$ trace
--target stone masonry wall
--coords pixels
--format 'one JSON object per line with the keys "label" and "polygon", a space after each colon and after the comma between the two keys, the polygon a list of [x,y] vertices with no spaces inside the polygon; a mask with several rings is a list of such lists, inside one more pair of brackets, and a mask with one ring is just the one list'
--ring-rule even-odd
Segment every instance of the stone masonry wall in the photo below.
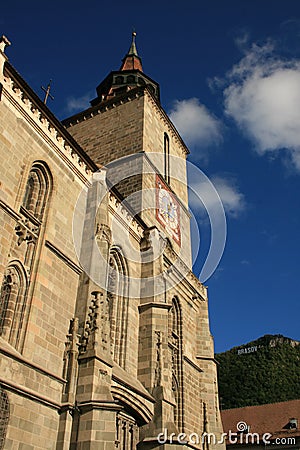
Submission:
{"label": "stone masonry wall", "polygon": [[17,243],[16,228],[30,168],[35,161],[39,161],[48,166],[53,181],[50,195],[46,206],[38,239],[35,245],[35,254],[30,258],[33,262],[29,274],[30,278],[29,289],[27,293],[28,316],[24,318],[26,331],[24,345],[17,351],[0,336],[2,364],[0,374],[3,389],[7,389],[11,413],[8,427],[6,448],[43,449],[48,448],[54,449],[59,420],[58,410],[65,381],[62,379],[63,359],[66,337],[69,327],[69,323],[74,314],[77,288],[80,270],[74,249],[72,231],[72,218],[77,198],[84,185],[83,181],[77,175],[75,165],[73,170],[60,158],[47,139],[43,138],[43,131],[29,125],[29,120],[25,119],[26,111],[8,99],[10,94],[2,94],[0,109],[0,158],[2,163],[0,207],[1,215],[1,252],[0,256],[1,284],[4,271],[10,262],[15,261],[23,262],[28,244],[26,240]]}
{"label": "stone masonry wall", "polygon": [[114,160],[122,157],[142,151],[143,147],[143,126],[144,104],[144,96],[134,98],[134,99],[110,108],[105,111],[95,115],[68,127],[68,131],[77,141],[97,164],[105,165]]}

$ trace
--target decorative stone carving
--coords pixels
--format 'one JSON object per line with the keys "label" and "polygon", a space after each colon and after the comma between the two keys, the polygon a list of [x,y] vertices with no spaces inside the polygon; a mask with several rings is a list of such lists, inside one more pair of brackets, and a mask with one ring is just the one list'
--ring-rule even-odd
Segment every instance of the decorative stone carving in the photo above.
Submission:
{"label": "decorative stone carving", "polygon": [[109,310],[108,299],[99,291],[95,291],[90,294],[92,295],[90,310],[86,324],[80,348],[80,352],[81,354],[89,350],[95,351],[99,345],[102,350],[106,351],[110,350],[109,325]]}
{"label": "decorative stone carving", "polygon": [[11,44],[11,43],[7,38],[5,35],[2,35],[0,39],[0,51],[4,53],[6,46],[10,46]]}
{"label": "decorative stone carving", "polygon": [[[78,174],[84,182],[89,181],[86,176],[90,177],[92,172],[90,167],[88,167],[88,163],[82,161],[81,157],[79,162],[79,156],[76,150],[72,148],[74,154],[77,158],[72,158],[68,147],[70,147],[62,137],[61,132],[55,123],[50,123],[36,104],[32,103],[14,80],[7,76],[3,76],[3,96],[9,98],[13,97],[20,112],[27,117],[29,116],[35,123],[38,127],[38,131],[44,136],[46,134],[54,144],[58,154],[64,158],[67,158],[77,170]],[[5,47],[11,43],[3,35],[0,39],[0,54],[2,54],[2,58],[6,58],[4,51]],[[0,70],[1,68],[1,60],[0,62]]]}
{"label": "decorative stone carving", "polygon": [[155,370],[154,383],[154,387],[160,386],[161,384],[162,360],[161,350],[162,342],[162,335],[161,331],[155,331],[156,339],[156,363]]}
{"label": "decorative stone carving", "polygon": [[150,231],[148,230],[144,230],[143,235],[140,242],[140,251],[142,252],[147,251],[151,248],[151,244]]}
{"label": "decorative stone carving", "polygon": [[64,401],[75,401],[76,386],[78,373],[78,364],[79,344],[79,340],[80,336],[78,332],[79,328],[79,323],[78,318],[73,318],[70,322],[69,333],[67,336],[67,340],[65,344],[63,377],[68,381],[65,386],[64,393],[67,397]]}
{"label": "decorative stone carving", "polygon": [[39,231],[39,227],[38,227],[34,225],[27,219],[20,219],[17,223],[15,230],[18,237],[18,241],[17,242],[20,246],[23,241],[32,242],[36,241],[38,237]]}
{"label": "decorative stone carving", "polygon": [[105,224],[101,224],[97,223],[96,230],[96,239],[103,241],[103,240],[107,242],[109,244],[111,244],[111,237],[112,237],[110,228]]}
{"label": "decorative stone carving", "polygon": [[111,191],[109,194],[109,205],[110,209],[119,215],[119,216],[125,223],[127,225],[130,232],[134,233],[137,238],[142,236],[143,230],[142,226],[140,224],[132,215],[127,209],[125,204],[120,201]]}

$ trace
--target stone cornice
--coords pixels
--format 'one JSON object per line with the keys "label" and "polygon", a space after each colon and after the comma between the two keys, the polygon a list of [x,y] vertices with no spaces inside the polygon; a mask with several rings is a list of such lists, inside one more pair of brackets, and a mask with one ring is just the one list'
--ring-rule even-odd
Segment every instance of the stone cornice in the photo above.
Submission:
{"label": "stone cornice", "polygon": [[196,370],[201,373],[204,371],[194,362],[187,356],[185,355],[183,355],[183,361],[184,361],[191,366]]}
{"label": "stone cornice", "polygon": [[168,127],[172,135],[180,146],[184,154],[188,155],[190,152],[180,135],[176,128],[162,107],[159,102],[155,97],[150,91],[147,86],[143,86],[132,89],[123,94],[92,107],[88,108],[88,109],[62,121],[62,122],[66,128],[70,127],[76,124],[89,119],[110,109],[112,109],[122,104],[126,103],[135,99],[146,95],[156,109],[159,114],[161,118]]}
{"label": "stone cornice", "polygon": [[132,89],[123,94],[94,106],[91,107],[82,112],[63,120],[62,123],[66,128],[68,128],[76,124],[87,120],[108,110],[115,108],[115,107],[133,100],[140,97],[144,96],[145,87],[138,87],[133,89]]}
{"label": "stone cornice", "polygon": [[210,361],[216,364],[217,365],[219,365],[219,362],[213,357],[212,357],[196,356],[196,359],[206,361]]}
{"label": "stone cornice", "polygon": [[19,353],[13,348],[5,341],[1,337],[0,340],[0,353],[16,361],[21,364],[26,366],[33,370],[37,371],[43,375],[52,379],[60,383],[65,384],[66,380],[42,367],[36,364],[29,360]]}
{"label": "stone cornice", "polygon": [[60,259],[73,270],[76,274],[80,275],[83,271],[83,269],[77,264],[73,261],[65,254],[61,251],[52,243],[48,240],[46,238],[45,242],[45,246],[51,251]]}
{"label": "stone cornice", "polygon": [[190,284],[197,292],[201,294],[199,298],[202,301],[206,301],[207,299],[207,289],[200,281],[192,271],[190,271],[187,276],[186,279]]}
{"label": "stone cornice", "polygon": [[169,310],[172,308],[172,304],[159,302],[146,302],[148,303],[143,303],[138,306],[139,312],[143,312],[150,309],[164,309]]}
{"label": "stone cornice", "polygon": [[143,235],[144,228],[138,220],[132,215],[130,211],[127,207],[126,202],[122,202],[114,193],[110,192],[109,195],[109,209],[110,213],[114,215],[124,227],[128,229],[134,238],[139,241]]}
{"label": "stone cornice", "polygon": [[51,399],[41,395],[38,393],[7,380],[1,379],[0,378],[0,383],[1,385],[4,389],[9,390],[19,395],[27,398],[35,402],[56,410],[60,410],[61,406],[61,404],[56,402]]}
{"label": "stone cornice", "polygon": [[0,199],[0,208],[1,208],[13,219],[17,221],[21,219],[20,213],[19,215],[16,211],[15,211],[4,201]]}
{"label": "stone cornice", "polygon": [[137,388],[122,378],[123,377],[118,376],[113,372],[112,376],[112,380],[114,381],[121,386],[122,386],[130,391],[131,391],[145,399],[155,404],[155,400],[152,395],[148,392],[147,392],[145,388],[143,390]]}
{"label": "stone cornice", "polygon": [[200,281],[196,276],[187,266],[173,249],[170,245],[167,245],[164,251],[164,255],[166,260],[175,270],[179,271],[179,277],[182,278],[182,274],[186,274],[181,282],[186,284],[190,290],[194,293],[193,300],[197,300],[206,301],[207,299],[207,289]]}
{"label": "stone cornice", "polygon": [[58,120],[41,101],[9,63],[6,63],[4,74],[1,78],[2,86],[2,95],[1,102],[5,99],[16,108],[21,116],[24,117],[34,130],[39,134],[43,141],[47,142],[58,155],[77,175],[83,182],[89,181],[93,172],[99,169],[96,165],[69,134]]}
{"label": "stone cornice", "polygon": [[85,413],[92,410],[103,410],[120,411],[124,408],[120,405],[119,405],[114,401],[106,401],[90,400],[92,401],[82,402],[78,403],[78,407],[81,413]]}

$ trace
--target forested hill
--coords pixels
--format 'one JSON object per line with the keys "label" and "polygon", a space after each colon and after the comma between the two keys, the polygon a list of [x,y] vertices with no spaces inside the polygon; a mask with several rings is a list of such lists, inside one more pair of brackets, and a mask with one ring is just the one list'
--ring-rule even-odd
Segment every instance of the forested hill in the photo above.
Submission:
{"label": "forested hill", "polygon": [[225,409],[285,401],[300,398],[300,342],[285,337],[281,335],[266,335],[256,340],[222,353],[216,354],[215,357],[219,364],[218,368],[219,378],[219,392],[221,409]]}

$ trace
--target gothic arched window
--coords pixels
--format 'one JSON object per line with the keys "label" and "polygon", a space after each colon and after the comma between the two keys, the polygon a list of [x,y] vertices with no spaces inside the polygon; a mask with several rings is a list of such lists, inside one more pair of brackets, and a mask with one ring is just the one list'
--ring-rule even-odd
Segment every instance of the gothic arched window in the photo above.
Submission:
{"label": "gothic arched window", "polygon": [[167,133],[164,133],[164,177],[168,184],[169,182],[170,184],[170,146],[169,137]]}
{"label": "gothic arched window", "polygon": [[51,184],[51,179],[47,168],[44,163],[37,162],[33,164],[28,176],[24,198],[22,204],[22,206],[38,219],[40,220],[42,219],[48,197],[50,192]]}
{"label": "gothic arched window", "polygon": [[110,253],[109,264],[108,285],[107,289],[108,293],[109,307],[110,333],[111,345],[111,350],[112,356],[115,362],[125,369],[127,332],[128,312],[128,273],[126,261],[118,248],[112,247]]}
{"label": "gothic arched window", "polygon": [[138,438],[138,426],[136,420],[129,414],[124,411],[119,412],[116,417],[116,437],[115,441],[116,447],[120,450],[133,450],[137,448]]}
{"label": "gothic arched window", "polygon": [[4,448],[5,441],[7,428],[9,419],[10,410],[8,397],[6,393],[0,385],[0,450],[3,450]]}
{"label": "gothic arched window", "polygon": [[26,273],[22,265],[18,262],[17,262],[10,265],[5,272],[0,293],[0,335],[18,350],[21,348],[22,344],[23,331],[26,314],[26,301],[27,280]]}
{"label": "gothic arched window", "polygon": [[11,296],[13,283],[11,275],[7,274],[9,275],[4,276],[4,278],[1,290],[0,297],[0,335],[4,334],[4,331],[6,322],[8,322],[7,313],[9,305],[9,301]]}
{"label": "gothic arched window", "polygon": [[182,354],[181,321],[181,313],[178,299],[175,296],[172,300],[172,307],[170,308],[168,320],[168,344],[170,352],[172,373],[172,390],[175,402],[174,413],[174,421],[177,426],[179,431],[182,429],[182,381],[181,383],[182,375]]}

